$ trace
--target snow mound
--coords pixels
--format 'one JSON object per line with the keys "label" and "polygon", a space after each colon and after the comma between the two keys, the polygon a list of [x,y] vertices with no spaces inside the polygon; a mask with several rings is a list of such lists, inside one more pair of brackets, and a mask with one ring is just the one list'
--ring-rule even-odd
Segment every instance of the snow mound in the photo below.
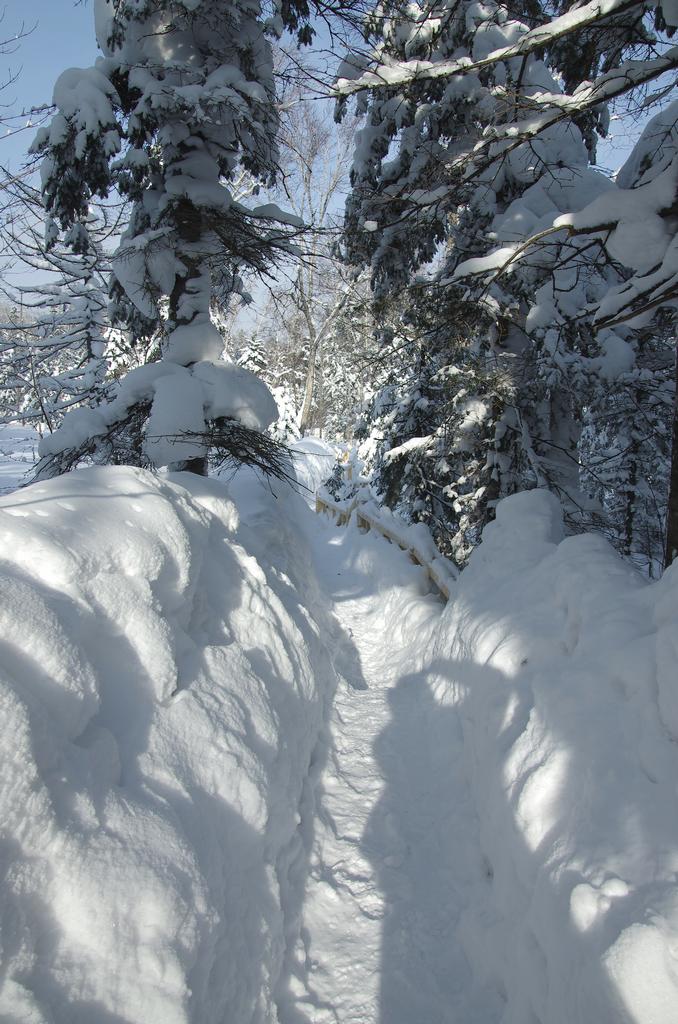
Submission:
{"label": "snow mound", "polygon": [[297,496],[281,487],[276,494],[242,473],[241,492],[248,498],[247,526],[223,484],[180,473],[164,480],[142,470],[92,468],[30,487],[0,501],[3,558],[0,562],[0,704],[5,757],[0,780],[0,852],[4,879],[0,904],[2,974],[0,1015],[4,1021],[61,1024],[110,1020],[156,1024],[270,1021],[285,987],[288,946],[298,938],[298,905],[312,835],[314,778],[324,757],[323,721],[336,680],[328,645],[333,637],[302,539],[293,523],[305,509]]}
{"label": "snow mound", "polygon": [[563,538],[556,499],[536,490],[503,500],[443,615],[433,654],[432,687],[440,706],[455,707],[462,719],[466,767],[478,816],[476,825],[485,865],[484,879],[472,895],[458,934],[477,978],[499,990],[504,1007],[502,1024],[539,1021],[545,1024],[674,1024],[678,1010],[678,819],[675,808],[678,771],[678,688],[676,683],[678,594],[678,566],[666,573],[661,583],[646,585],[598,535]]}
{"label": "snow mound", "polygon": [[[179,473],[162,478],[136,469],[86,469],[0,499],[0,712],[6,758],[0,777],[0,959],[0,1017],[12,1024],[89,1024],[105,1020],[135,1024],[261,1024],[271,1021],[458,1021],[478,1024],[674,1024],[678,1005],[678,685],[678,565],[649,586],[599,536],[564,537],[558,502],[540,490],[505,499],[445,605],[428,592],[425,572],[377,534],[332,528],[285,485],[269,488],[242,470],[228,484]],[[305,438],[295,470],[313,489],[331,448]],[[311,564],[312,551],[346,630],[333,621]],[[343,680],[332,720],[329,716],[338,678]]]}
{"label": "snow mound", "polygon": [[320,439],[311,437],[304,437],[294,442],[290,446],[293,458],[293,467],[296,478],[303,489],[303,493],[309,505],[315,507],[315,494],[321,486],[331,475],[341,450],[338,445],[334,445]]}

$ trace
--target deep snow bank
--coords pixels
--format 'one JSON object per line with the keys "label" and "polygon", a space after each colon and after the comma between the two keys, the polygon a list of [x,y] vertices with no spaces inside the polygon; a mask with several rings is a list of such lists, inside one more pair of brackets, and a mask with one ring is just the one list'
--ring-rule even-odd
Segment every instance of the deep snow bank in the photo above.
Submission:
{"label": "deep snow bank", "polygon": [[295,474],[300,486],[300,492],[310,506],[315,508],[315,500],[316,492],[332,473],[338,456],[341,450],[338,445],[319,439],[311,437],[304,437],[290,444]]}
{"label": "deep snow bank", "polygon": [[332,630],[295,521],[306,509],[288,488],[274,493],[245,474],[237,479],[235,504],[223,484],[180,473],[165,481],[141,470],[111,468],[82,470],[0,500],[0,712],[4,759],[0,777],[1,959],[0,1018],[37,1024],[245,1022],[275,1019],[274,1003],[284,995],[287,961],[298,932],[298,914],[312,829],[313,779],[324,754],[323,721],[336,679],[331,663]]}
{"label": "deep snow bank", "polygon": [[457,596],[443,614],[428,679],[441,706],[455,707],[462,716],[467,764],[478,815],[479,838],[486,862],[484,887],[474,894],[458,932],[480,984],[495,984],[504,999],[503,1024],[675,1024],[678,1014],[678,565],[655,585],[646,586],[600,537],[589,535],[562,540],[558,503],[546,492],[530,492],[504,501],[458,584]]}

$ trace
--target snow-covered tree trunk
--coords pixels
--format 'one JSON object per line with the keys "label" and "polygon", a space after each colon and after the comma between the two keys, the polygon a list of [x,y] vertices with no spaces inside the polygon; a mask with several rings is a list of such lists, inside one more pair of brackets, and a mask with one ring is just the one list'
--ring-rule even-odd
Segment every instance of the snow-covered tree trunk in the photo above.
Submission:
{"label": "snow-covered tree trunk", "polygon": [[316,379],[316,370],[319,338],[316,334],[309,340],[308,351],[308,359],[304,392],[304,397],[299,419],[299,429],[302,436],[307,432],[310,423]]}
{"label": "snow-covered tree trunk", "polygon": [[676,391],[674,400],[673,415],[671,461],[667,518],[666,527],[665,567],[670,566],[678,556],[678,354],[677,352],[676,365]]}

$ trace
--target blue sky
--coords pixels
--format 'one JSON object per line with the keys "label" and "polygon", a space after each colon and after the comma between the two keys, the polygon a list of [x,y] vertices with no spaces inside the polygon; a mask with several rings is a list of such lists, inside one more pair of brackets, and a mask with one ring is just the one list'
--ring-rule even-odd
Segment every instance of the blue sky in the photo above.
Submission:
{"label": "blue sky", "polygon": [[[51,101],[54,82],[63,69],[75,66],[89,66],[97,56],[92,2],[74,3],[70,0],[15,0],[5,7],[4,19],[0,28],[0,39],[10,39],[23,28],[28,34],[17,43],[15,52],[0,56],[0,77],[4,82],[10,74],[18,74],[17,79],[5,89],[1,98],[3,104],[14,110],[24,110],[36,105]],[[34,133],[29,130],[0,141],[0,161],[16,170]]]}
{"label": "blue sky", "polygon": [[[25,109],[50,101],[55,80],[64,69],[76,66],[87,66],[95,60],[98,53],[95,40],[92,0],[16,0],[6,6],[4,20],[0,26],[0,39],[10,38],[23,27],[29,34],[19,42],[15,53],[0,57],[0,78],[4,81],[10,72],[19,72],[19,78],[3,92],[2,102],[12,109]],[[630,146],[624,126],[613,122],[614,141],[601,145],[599,156],[600,164],[615,170],[628,154]],[[0,163],[17,170],[34,133],[30,130],[0,142]]]}
{"label": "blue sky", "polygon": [[[91,0],[16,0],[5,8],[4,20],[0,26],[0,39],[9,39],[23,27],[29,34],[19,42],[14,53],[0,56],[0,78],[3,82],[10,73],[18,73],[18,79],[8,87],[0,98],[10,109],[26,109],[50,101],[55,80],[64,69],[76,66],[87,66],[95,60],[98,53],[94,33],[94,20]],[[613,122],[614,141],[600,145],[599,162],[610,169],[616,169],[625,158],[630,148],[628,137],[623,125]],[[0,141],[0,163],[17,170],[33,135],[31,129]]]}

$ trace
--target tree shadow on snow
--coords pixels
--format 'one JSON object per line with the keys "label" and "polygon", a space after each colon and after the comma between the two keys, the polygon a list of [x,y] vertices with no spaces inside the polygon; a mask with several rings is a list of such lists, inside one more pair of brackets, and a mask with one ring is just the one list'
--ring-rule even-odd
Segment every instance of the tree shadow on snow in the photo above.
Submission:
{"label": "tree shadow on snow", "polygon": [[[361,839],[361,851],[371,861],[384,904],[378,1020],[383,1024],[497,1024],[510,1006],[511,1019],[531,1024],[546,1024],[563,1019],[558,1009],[576,977],[582,988],[573,998],[580,1020],[616,1024],[629,1019],[600,958],[638,902],[637,895],[615,902],[605,928],[579,934],[570,917],[569,898],[575,879],[565,870],[554,880],[553,857],[558,855],[557,837],[568,831],[561,818],[576,795],[586,800],[579,773],[562,775],[562,788],[549,790],[542,835],[527,839],[516,820],[521,788],[510,790],[503,771],[505,756],[529,723],[535,702],[528,669],[511,677],[491,666],[441,657],[424,672],[403,676],[390,693],[391,720],[376,740],[374,753],[386,786]],[[548,722],[555,745],[575,767],[587,755],[574,719],[560,714],[556,695],[552,707],[540,690],[540,713]],[[645,817],[642,805],[612,807],[605,825],[613,847],[617,836],[622,849],[628,837],[629,821]],[[496,753],[488,763],[479,763],[475,743],[481,730],[496,738],[486,749]],[[558,929],[564,936],[557,956],[549,945]]]}
{"label": "tree shadow on snow", "polygon": [[469,1015],[472,1007],[464,1002],[470,985],[470,969],[456,931],[467,906],[467,891],[483,877],[483,866],[469,834],[469,796],[462,766],[463,737],[458,707],[440,707],[433,694],[426,672],[403,676],[389,694],[391,720],[376,740],[374,754],[386,786],[371,815],[361,841],[361,851],[371,861],[383,901],[379,1009],[381,1024],[468,1024],[476,1020],[489,1024],[495,1017],[476,1018]]}

